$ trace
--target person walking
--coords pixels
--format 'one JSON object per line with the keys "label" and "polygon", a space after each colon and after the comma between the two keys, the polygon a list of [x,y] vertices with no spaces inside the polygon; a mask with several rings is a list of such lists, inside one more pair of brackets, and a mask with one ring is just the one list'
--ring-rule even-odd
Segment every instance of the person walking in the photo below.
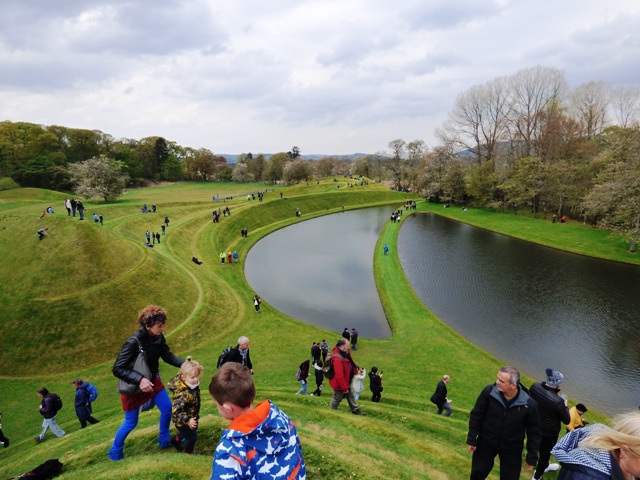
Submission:
{"label": "person walking", "polygon": [[259,313],[260,313],[260,308],[261,300],[260,298],[256,293],[253,298],[254,307],[256,312]]}
{"label": "person walking", "polygon": [[363,380],[365,379],[366,375],[366,370],[364,367],[360,367],[357,374],[355,374],[351,385],[351,389],[353,393],[354,399],[357,402],[361,393],[365,389]]}
{"label": "person walking", "polygon": [[296,394],[301,394],[308,395],[308,380],[310,364],[310,361],[307,359],[300,364],[297,375],[296,374],[297,380],[301,383],[301,387]]}
{"label": "person walking", "polygon": [[[138,392],[131,394],[121,394],[120,398],[124,412],[124,422],[116,433],[113,443],[108,453],[108,457],[113,461],[124,460],[124,444],[128,435],[137,425],[141,405],[153,399],[160,412],[158,443],[160,448],[167,448],[172,446],[170,435],[170,429],[172,410],[172,404],[164,385],[159,375],[159,362],[161,358],[165,363],[180,368],[185,361],[172,353],[163,334],[166,327],[167,317],[164,309],[155,305],[150,305],[139,312],[138,317],[139,328],[124,344],[113,366],[113,375],[125,382],[138,386]],[[145,377],[139,372],[133,369],[135,362],[141,351],[145,353],[150,378]]]}
{"label": "person walking", "polygon": [[74,403],[76,415],[80,423],[82,429],[87,426],[87,422],[91,424],[95,424],[100,422],[92,416],[92,407],[90,399],[91,396],[89,390],[90,384],[78,378],[70,382],[76,390]]}
{"label": "person walking", "polygon": [[350,339],[351,345],[351,347],[355,352],[357,349],[358,333],[355,328],[352,328],[351,331],[350,335],[351,335]]}
{"label": "person walking", "polygon": [[315,374],[316,390],[309,395],[313,396],[321,396],[323,388],[324,373],[323,372],[322,365],[319,361],[313,363],[314,372]]}
{"label": "person walking", "polygon": [[333,368],[335,373],[333,378],[329,379],[329,383],[333,390],[333,396],[330,405],[332,409],[337,410],[339,405],[343,398],[346,398],[352,413],[356,415],[367,415],[360,411],[358,406],[355,402],[350,387],[353,377],[358,369],[350,353],[350,341],[343,337],[338,342],[332,353],[332,357],[328,361],[332,362]]}
{"label": "person walking", "polygon": [[446,410],[445,416],[448,417],[452,414],[451,400],[447,396],[448,392],[447,387],[447,383],[449,383],[450,379],[449,375],[443,375],[442,379],[438,383],[435,391],[433,395],[431,396],[430,401],[436,405],[438,409],[436,414],[441,415],[444,410]]}
{"label": "person walking", "polygon": [[59,410],[62,406],[59,396],[53,393],[51,393],[44,387],[37,390],[37,395],[42,399],[39,409],[40,414],[44,417],[42,425],[42,432],[35,438],[36,442],[41,442],[45,440],[46,430],[51,429],[52,433],[58,437],[62,437],[66,433],[56,424],[56,417]]}
{"label": "person walking", "polygon": [[525,435],[527,440],[527,453],[524,466],[531,471],[538,461],[538,451],[541,439],[540,421],[536,403],[520,383],[520,374],[514,367],[504,366],[498,371],[496,383],[489,385],[482,390],[470,414],[469,427],[467,438],[467,451],[473,454],[472,459],[470,480],[485,480],[493,468],[496,455],[500,457],[500,480],[520,480]]}
{"label": "person walking", "polygon": [[320,344],[320,348],[322,356],[322,362],[324,363],[328,354],[329,346],[329,345],[324,338]]}
{"label": "person walking", "polygon": [[539,458],[535,472],[533,476],[533,480],[539,480],[545,472],[554,471],[560,468],[559,464],[555,463],[549,463],[552,448],[556,445],[561,428],[561,423],[566,425],[570,423],[571,418],[567,406],[567,401],[559,395],[560,387],[564,380],[564,375],[559,371],[548,368],[546,368],[546,382],[535,383],[529,388],[530,395],[537,403],[541,423],[542,437],[539,450]]}
{"label": "person walking", "polygon": [[224,363],[232,362],[239,363],[245,366],[250,370],[251,374],[253,374],[252,363],[250,357],[249,346],[250,348],[250,342],[249,338],[245,336],[238,337],[238,342],[237,346],[231,349],[225,357]]}

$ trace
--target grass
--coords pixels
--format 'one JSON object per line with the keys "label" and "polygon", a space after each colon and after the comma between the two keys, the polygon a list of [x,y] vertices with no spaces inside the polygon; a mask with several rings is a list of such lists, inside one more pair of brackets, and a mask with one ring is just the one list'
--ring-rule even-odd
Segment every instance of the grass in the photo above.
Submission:
{"label": "grass", "polygon": [[[3,347],[0,351],[0,408],[4,415],[3,430],[12,441],[10,449],[0,449],[0,473],[6,476],[22,474],[48,458],[60,458],[66,467],[60,479],[177,479],[208,478],[213,450],[227,422],[219,417],[204,388],[197,454],[191,457],[157,449],[157,411],[142,414],[140,424],[127,441],[124,462],[111,463],[105,454],[123,417],[110,368],[122,344],[136,328],[136,312],[151,302],[164,306],[170,316],[166,335],[173,351],[184,357],[188,354],[205,364],[205,387],[221,350],[241,335],[250,336],[258,399],[270,398],[297,422],[310,479],[356,478],[361,479],[457,479],[467,477],[471,458],[465,448],[468,415],[481,388],[493,381],[501,362],[456,334],[423,305],[409,287],[395,253],[398,224],[388,223],[380,236],[373,267],[379,292],[394,335],[389,340],[360,339],[354,359],[368,368],[375,363],[386,372],[382,403],[373,404],[365,391],[360,401],[368,417],[352,416],[344,405],[336,412],[329,408],[330,394],[319,397],[296,396],[295,369],[308,356],[311,342],[326,338],[331,344],[341,335],[298,322],[263,303],[261,316],[255,314],[251,301],[253,294],[242,273],[247,250],[264,235],[296,222],[295,209],[300,208],[303,220],[345,209],[388,204],[391,211],[413,196],[390,191],[380,184],[338,189],[331,177],[314,184],[288,187],[270,186],[264,202],[246,201],[247,194],[267,187],[259,184],[182,183],[128,191],[120,201],[107,204],[86,202],[88,220],[69,218],[61,207],[65,194],[33,189],[0,191],[0,274],[6,283],[0,294]],[[577,225],[556,225],[540,220],[473,209],[467,212],[419,203],[419,211],[432,211],[515,236],[584,254],[594,254],[622,261],[625,249],[606,234]],[[43,385],[61,395],[66,405],[57,417],[67,436],[35,445],[32,438],[41,431],[36,389]],[[96,384],[101,392],[93,410],[100,423],[81,430],[74,413],[72,379],[79,376]],[[455,411],[451,418],[438,417],[428,399],[443,372],[452,376],[449,389]],[[142,246],[145,230],[157,231],[166,214],[171,220],[166,234],[153,249]],[[236,249],[241,255],[238,265],[219,265],[218,253]],[[231,214],[216,225],[210,221],[213,208],[230,206]],[[38,243],[35,232],[41,225],[49,227],[50,235]],[[140,214],[142,203],[158,205],[158,213]],[[38,221],[39,213],[50,204],[58,212]],[[89,215],[95,211],[104,215],[105,225],[94,224]],[[162,376],[169,379],[175,368],[162,365]],[[205,261],[201,267],[190,262],[194,255]],[[213,203],[212,194],[233,199]],[[591,422],[607,419],[589,411]],[[384,242],[391,248],[387,258],[381,254]],[[240,237],[241,227],[250,229],[248,238]]]}

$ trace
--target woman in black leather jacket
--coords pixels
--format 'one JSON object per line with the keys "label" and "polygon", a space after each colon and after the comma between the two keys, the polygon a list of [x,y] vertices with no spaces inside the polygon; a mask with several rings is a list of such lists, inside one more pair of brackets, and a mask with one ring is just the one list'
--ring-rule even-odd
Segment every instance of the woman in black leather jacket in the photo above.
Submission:
{"label": "woman in black leather jacket", "polygon": [[[172,404],[158,373],[160,358],[166,363],[179,368],[184,361],[171,352],[163,334],[167,321],[165,309],[151,304],[139,312],[138,321],[140,326],[139,330],[125,342],[113,366],[113,374],[118,378],[130,384],[138,385],[138,392],[129,395],[121,394],[122,405],[124,412],[124,422],[117,432],[113,444],[108,453],[109,458],[114,461],[122,460],[124,456],[124,443],[127,436],[137,426],[140,407],[152,398],[160,410],[159,441],[160,448],[172,447],[170,439],[171,408]],[[145,352],[147,364],[151,373],[150,378],[146,378],[139,372],[132,369],[141,348]]]}

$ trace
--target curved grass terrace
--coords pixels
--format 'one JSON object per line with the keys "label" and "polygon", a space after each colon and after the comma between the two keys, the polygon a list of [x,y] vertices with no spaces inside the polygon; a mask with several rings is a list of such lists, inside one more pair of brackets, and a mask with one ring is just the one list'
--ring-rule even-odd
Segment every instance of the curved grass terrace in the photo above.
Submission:
{"label": "curved grass terrace", "polygon": [[[375,364],[385,372],[382,403],[373,404],[366,390],[359,401],[367,417],[352,416],[344,404],[337,412],[329,409],[330,387],[322,397],[296,396],[295,372],[302,360],[310,357],[310,343],[324,338],[335,343],[341,332],[330,332],[294,320],[263,303],[261,315],[255,314],[251,301],[253,292],[242,275],[246,253],[262,236],[296,222],[338,211],[376,205],[389,205],[391,211],[413,197],[370,182],[368,186],[337,189],[332,177],[315,184],[288,187],[270,186],[263,202],[245,200],[247,194],[267,187],[261,184],[186,183],[131,190],[117,202],[109,204],[85,202],[88,214],[83,222],[68,217],[62,207],[63,193],[29,189],[0,192],[0,278],[5,279],[0,295],[2,337],[0,397],[4,433],[13,441],[9,449],[0,449],[0,473],[4,477],[23,474],[48,458],[58,458],[66,465],[61,479],[208,479],[213,452],[226,421],[219,417],[206,389],[220,351],[240,335],[250,336],[258,400],[269,398],[290,415],[298,427],[310,479],[459,479],[468,477],[470,458],[465,445],[468,415],[480,390],[493,381],[501,362],[453,332],[421,303],[409,286],[395,253],[398,224],[388,223],[379,237],[378,253],[385,242],[390,246],[390,256],[374,255],[374,276],[394,336],[383,340],[360,339],[355,361],[369,369]],[[204,364],[201,418],[195,456],[157,450],[157,410],[142,414],[139,425],[126,442],[124,462],[110,463],[105,454],[123,417],[110,368],[123,342],[136,328],[136,312],[151,302],[167,308],[169,319],[166,336],[173,351],[182,356],[190,355]],[[574,252],[638,264],[613,237],[593,229],[480,210],[446,209],[420,202],[417,212],[432,211],[481,227]],[[68,435],[36,445],[32,439],[40,430],[39,399],[34,391],[42,385],[62,396],[65,405],[57,420]],[[73,389],[69,382],[79,376],[97,385],[100,395],[93,410],[100,423],[81,430],[73,410]],[[455,411],[451,418],[438,417],[428,399],[443,373],[451,374],[449,389]],[[145,230],[157,231],[166,214],[171,221],[166,234],[153,249],[143,246]],[[239,264],[219,264],[220,251],[239,251]],[[219,206],[231,208],[231,215],[213,225],[210,212]],[[139,214],[142,203],[158,205],[158,213]],[[46,225],[51,234],[38,243],[35,230]],[[50,204],[58,212],[38,221],[39,213]],[[105,226],[92,223],[92,212],[104,214]],[[234,197],[225,203],[210,201],[214,194]],[[160,367],[165,380],[175,373],[174,367]],[[591,410],[587,416],[591,422],[607,420]],[[201,267],[190,262],[193,255],[205,262]],[[241,228],[249,228],[249,237],[240,237]],[[498,479],[497,467],[490,478]],[[297,207],[303,215],[295,218]]]}

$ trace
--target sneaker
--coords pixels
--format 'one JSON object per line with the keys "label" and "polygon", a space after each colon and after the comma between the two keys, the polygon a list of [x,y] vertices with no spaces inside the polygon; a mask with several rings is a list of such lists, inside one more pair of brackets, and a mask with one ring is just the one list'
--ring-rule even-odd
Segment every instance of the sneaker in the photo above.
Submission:
{"label": "sneaker", "polygon": [[44,441],[44,439],[43,439],[39,436],[35,437],[34,440],[38,443],[40,443]]}
{"label": "sneaker", "polygon": [[557,471],[560,467],[561,466],[557,463],[550,463],[544,472],[546,472]]}
{"label": "sneaker", "polygon": [[540,479],[535,477],[535,472],[533,476],[532,475],[532,480],[540,480]]}

